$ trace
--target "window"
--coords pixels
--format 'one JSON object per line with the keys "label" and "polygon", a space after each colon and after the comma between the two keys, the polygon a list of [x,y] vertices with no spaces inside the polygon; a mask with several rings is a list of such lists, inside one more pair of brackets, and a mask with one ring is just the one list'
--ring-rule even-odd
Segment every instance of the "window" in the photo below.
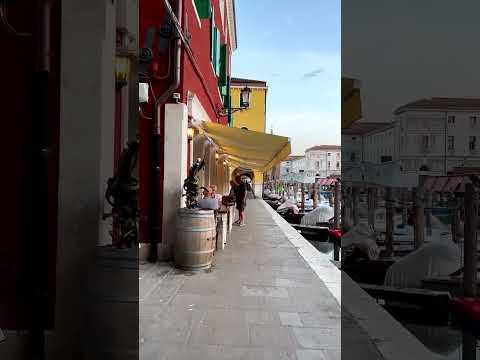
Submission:
{"label": "window", "polygon": [[447,144],[448,150],[454,150],[454,136],[448,136],[448,140]]}
{"label": "window", "polygon": [[318,161],[315,162],[315,167],[318,168],[320,167],[320,162]]}
{"label": "window", "polygon": [[470,136],[469,139],[469,147],[470,151],[474,151],[476,148],[476,136]]}
{"label": "window", "polygon": [[475,127],[477,123],[477,116],[470,116],[470,125],[473,127]]}
{"label": "window", "polygon": [[353,151],[350,155],[350,160],[351,162],[355,162],[356,158],[355,160],[355,154]]}
{"label": "window", "polygon": [[330,161],[328,161],[327,166],[329,170],[331,166],[330,164]]}
{"label": "window", "polygon": [[456,120],[455,116],[451,116],[453,115],[449,116],[448,117],[448,123],[451,124],[455,124],[455,120]]}
{"label": "window", "polygon": [[336,164],[336,169],[340,169],[340,162],[337,161]]}

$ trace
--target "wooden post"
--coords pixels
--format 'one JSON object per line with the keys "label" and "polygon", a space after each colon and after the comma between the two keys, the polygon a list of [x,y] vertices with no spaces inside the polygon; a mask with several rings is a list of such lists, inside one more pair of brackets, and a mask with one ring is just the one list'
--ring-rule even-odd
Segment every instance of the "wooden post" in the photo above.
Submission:
{"label": "wooden post", "polygon": [[373,229],[375,226],[375,214],[376,206],[375,202],[376,198],[376,188],[370,187],[368,190],[367,196],[368,198],[367,202],[368,206],[368,223]]}
{"label": "wooden post", "polygon": [[352,190],[352,209],[353,221],[353,225],[355,226],[359,224],[359,191],[358,187],[353,187]]}
{"label": "wooden post", "polygon": [[404,225],[408,223],[408,192],[406,189],[402,189],[402,222]]}
{"label": "wooden post", "polygon": [[413,190],[413,198],[415,218],[414,225],[414,248],[417,249],[421,247],[424,243],[425,225],[424,206],[421,192],[419,188],[415,189],[417,190]]}
{"label": "wooden post", "polygon": [[432,234],[432,229],[431,218],[433,202],[432,199],[432,193],[428,191],[426,192],[425,193],[425,206],[426,204],[425,210],[425,214],[426,226],[427,236],[431,236]]}
{"label": "wooden post", "polygon": [[302,190],[301,197],[301,207],[303,212],[305,212],[305,186],[303,182],[301,185],[301,192]]}
{"label": "wooden post", "polygon": [[[335,229],[339,229],[340,227],[340,215],[341,209],[340,198],[341,194],[340,183],[337,181],[334,186],[334,225],[333,225]],[[334,244],[334,259],[335,261],[339,261],[339,252],[340,248],[338,245]]]}
{"label": "wooden post", "polygon": [[393,243],[394,221],[394,214],[392,190],[389,186],[386,189],[385,205],[386,209],[386,230],[385,241],[386,249],[385,253],[386,257],[391,257],[393,254]]}
{"label": "wooden post", "polygon": [[336,181],[334,188],[334,228],[339,228],[340,226],[340,199],[340,183]]}
{"label": "wooden post", "polygon": [[476,346],[477,341],[476,337],[466,330],[462,330],[462,360],[476,360],[477,358],[476,354],[477,352],[477,344]]}
{"label": "wooden post", "polygon": [[474,189],[472,184],[466,184],[465,189],[465,195],[464,199],[465,203],[465,216],[464,239],[464,274],[463,278],[464,296],[467,297],[476,297],[477,279],[477,227],[478,205],[478,192]]}
{"label": "wooden post", "polygon": [[313,200],[313,209],[316,209],[318,205],[318,195],[316,187],[316,186],[315,182],[312,187],[313,188],[312,192]]}

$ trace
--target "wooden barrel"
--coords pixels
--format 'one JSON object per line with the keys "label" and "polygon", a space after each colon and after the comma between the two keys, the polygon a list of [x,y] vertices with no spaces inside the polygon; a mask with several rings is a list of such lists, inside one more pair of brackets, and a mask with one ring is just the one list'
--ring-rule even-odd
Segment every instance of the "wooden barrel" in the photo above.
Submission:
{"label": "wooden barrel", "polygon": [[177,223],[177,237],[174,250],[176,266],[184,269],[193,270],[198,270],[210,267],[211,265],[216,244],[216,227],[214,213],[212,210],[202,210],[182,208],[178,210]]}

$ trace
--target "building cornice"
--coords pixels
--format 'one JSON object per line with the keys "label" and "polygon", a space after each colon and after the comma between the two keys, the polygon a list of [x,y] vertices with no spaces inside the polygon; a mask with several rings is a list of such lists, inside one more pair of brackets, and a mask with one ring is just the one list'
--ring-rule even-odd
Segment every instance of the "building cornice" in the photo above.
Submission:
{"label": "building cornice", "polygon": [[235,4],[235,0],[227,0],[227,10],[228,24],[229,36],[231,51],[234,52],[237,48],[237,32],[236,21]]}

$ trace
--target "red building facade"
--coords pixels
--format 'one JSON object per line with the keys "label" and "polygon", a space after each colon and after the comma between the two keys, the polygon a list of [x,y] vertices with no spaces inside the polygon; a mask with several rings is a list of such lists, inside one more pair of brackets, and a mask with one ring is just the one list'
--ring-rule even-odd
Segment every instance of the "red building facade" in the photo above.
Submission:
{"label": "red building facade", "polygon": [[193,151],[183,131],[177,127],[175,116],[180,123],[187,113],[188,122],[197,121],[210,121],[228,125],[229,120],[221,110],[229,106],[229,86],[231,53],[236,49],[235,5],[233,0],[147,0],[140,2],[139,17],[140,21],[139,34],[140,59],[139,70],[141,86],[149,86],[149,102],[141,104],[139,135],[141,144],[139,166],[140,190],[139,198],[140,216],[140,242],[146,244],[162,243],[165,233],[163,226],[166,216],[164,212],[165,193],[179,190],[168,188],[175,184],[181,189],[179,181],[180,173],[173,174],[167,163],[173,159],[169,154],[188,153],[187,159],[181,154],[176,166],[184,168],[186,173]]}

